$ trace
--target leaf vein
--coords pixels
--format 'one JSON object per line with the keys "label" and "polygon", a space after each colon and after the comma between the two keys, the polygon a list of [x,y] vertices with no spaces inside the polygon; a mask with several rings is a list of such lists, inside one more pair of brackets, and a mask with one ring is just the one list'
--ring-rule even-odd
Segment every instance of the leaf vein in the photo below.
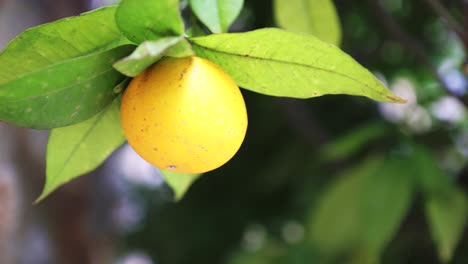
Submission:
{"label": "leaf vein", "polygon": [[220,53],[245,59],[253,59],[257,60],[270,61],[276,63],[288,64],[300,67],[307,68],[311,68],[320,71],[322,71],[338,75],[351,80],[366,87],[371,89],[376,92],[380,94],[384,94],[383,92],[372,88],[370,85],[348,75],[338,72],[322,68],[307,64],[303,64],[298,62],[293,62],[270,58],[265,58],[249,55],[251,54],[238,54],[222,50],[218,50],[213,48],[211,48],[194,43],[194,45],[206,50],[210,51],[214,53]]}

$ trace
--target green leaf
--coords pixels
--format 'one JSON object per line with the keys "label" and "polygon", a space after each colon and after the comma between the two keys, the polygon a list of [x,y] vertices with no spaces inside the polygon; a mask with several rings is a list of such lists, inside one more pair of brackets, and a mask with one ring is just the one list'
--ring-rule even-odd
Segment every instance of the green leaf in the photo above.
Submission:
{"label": "green leaf", "polygon": [[146,41],[140,44],[136,50],[130,55],[118,61],[114,64],[114,68],[125,75],[133,77],[138,75],[162,57],[166,51],[180,41],[181,37],[166,37],[158,40],[152,41]]}
{"label": "green leaf", "polygon": [[126,77],[117,85],[113,88],[113,92],[116,94],[119,94],[123,92],[130,82],[132,78]]}
{"label": "green leaf", "polygon": [[437,246],[440,259],[444,262],[449,262],[453,255],[455,249],[463,233],[464,227],[465,229],[468,213],[468,201],[463,191],[453,188],[452,190],[444,195],[433,195],[432,197],[428,197],[426,204],[426,213],[433,238]]}
{"label": "green leaf", "polygon": [[185,39],[181,39],[179,42],[172,46],[168,48],[166,52],[165,51],[165,56],[180,58],[181,57],[193,56],[194,52],[190,43]]}
{"label": "green leaf", "polygon": [[379,264],[381,263],[380,258],[380,256],[375,254],[376,253],[371,252],[364,248],[359,248],[352,252],[352,253],[349,258],[345,263],[350,264]]}
{"label": "green leaf", "polygon": [[413,171],[409,170],[411,163],[410,161],[401,159],[387,159],[381,168],[379,168],[366,182],[362,194],[362,207],[363,226],[364,244],[368,251],[373,255],[380,255],[387,245],[395,235],[399,228],[402,221],[406,215],[410,208],[414,191],[413,184]]}
{"label": "green leaf", "polygon": [[90,119],[78,124],[52,130],[50,136],[47,148],[46,179],[46,183],[42,193],[36,202],[38,202],[43,199],[58,187],[83,174],[92,171],[97,167],[118,147],[126,141],[120,125],[120,117],[119,113],[120,101],[118,98],[105,109]]}
{"label": "green leaf", "polygon": [[174,192],[176,201],[180,200],[195,180],[201,176],[201,174],[193,174],[179,173],[171,171],[165,170],[160,170],[167,184],[171,187]]}
{"label": "green leaf", "polygon": [[292,31],[312,34],[322,40],[330,43],[339,46],[341,39],[341,28],[338,15],[332,0],[274,0],[274,13],[277,24],[283,28]]}
{"label": "green leaf", "polygon": [[99,112],[112,101],[116,94],[112,89],[125,78],[112,68],[112,63],[129,53],[133,47],[128,45],[111,50],[80,57],[51,65],[20,77],[12,81],[0,84],[0,120],[20,126],[41,129],[47,129],[65,126],[78,123],[87,119]]}
{"label": "green leaf", "polygon": [[322,150],[322,157],[326,160],[336,160],[348,158],[357,152],[364,147],[371,143],[375,140],[383,136],[387,131],[386,126],[381,123],[370,123],[359,127],[338,138],[332,142],[324,146]]}
{"label": "green leaf", "polygon": [[425,206],[427,220],[434,240],[438,249],[439,258],[444,262],[448,262],[452,257],[454,251],[462,235],[466,222],[468,214],[468,203],[465,194],[460,190],[456,188],[451,177],[440,168],[437,160],[433,153],[423,145],[418,145],[414,147],[413,162],[417,175],[418,184],[426,199]]}
{"label": "green leaf", "polygon": [[215,34],[203,37],[191,38],[193,48],[197,55],[208,59],[218,64],[232,76],[239,86],[259,93],[276,96],[307,98],[330,94],[345,94],[366,96],[375,100],[401,103],[406,101],[395,96],[377,79],[366,69],[345,53],[335,46],[324,42],[310,35],[288,32],[280,29],[268,28],[245,33]]}
{"label": "green leaf", "polygon": [[197,23],[187,29],[185,33],[187,37],[193,37],[206,36],[207,34],[202,27],[202,26]]}
{"label": "green leaf", "polygon": [[158,0],[123,0],[118,7],[115,18],[118,26],[125,36],[136,44],[139,44],[147,40],[157,40],[164,37],[177,36],[181,36],[184,32],[184,26],[183,21],[179,12],[179,0],[166,0],[162,1]]}
{"label": "green leaf", "polygon": [[363,250],[369,256],[379,256],[385,248],[389,241],[393,238],[410,207],[414,190],[411,170],[402,171],[400,167],[409,167],[408,161],[399,159],[385,160],[381,157],[373,157],[363,161],[357,166],[337,179],[323,195],[315,212],[312,216],[311,227],[312,241],[325,253],[334,255],[353,249]]}
{"label": "green leaf", "polygon": [[425,196],[430,196],[447,193],[453,188],[453,183],[450,177],[439,167],[439,163],[432,153],[427,147],[420,145],[414,146],[414,152],[413,156],[414,158],[413,163],[416,168],[417,173],[416,174],[418,182],[419,187]]}
{"label": "green leaf", "polygon": [[204,24],[214,33],[218,33],[227,32],[229,28],[234,21],[240,13],[242,9],[244,0],[190,0],[190,4],[193,11],[200,20]]}
{"label": "green leaf", "polygon": [[29,29],[18,36],[8,44],[0,55],[0,85],[9,82],[25,74],[40,70],[56,63],[60,62],[99,51],[105,51],[128,43],[128,41],[120,32],[115,23],[114,18],[116,7],[105,7],[74,17],[67,18]]}
{"label": "green leaf", "polygon": [[384,160],[380,157],[375,157],[364,161],[358,166],[338,177],[323,194],[312,216],[310,223],[311,239],[322,252],[333,255],[348,249],[361,239],[364,231],[362,228],[362,195],[363,189],[368,178],[376,172]]}

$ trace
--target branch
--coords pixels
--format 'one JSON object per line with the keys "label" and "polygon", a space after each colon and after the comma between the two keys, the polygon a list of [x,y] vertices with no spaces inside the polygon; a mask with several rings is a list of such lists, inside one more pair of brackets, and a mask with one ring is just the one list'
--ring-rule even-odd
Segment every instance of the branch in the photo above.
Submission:
{"label": "branch", "polygon": [[[465,48],[465,54],[468,54],[468,0],[462,0],[463,17],[463,21],[465,33],[465,37],[463,40],[463,41]],[[465,73],[468,77],[468,61],[466,62],[465,63]]]}
{"label": "branch", "polygon": [[438,81],[443,89],[449,94],[457,98],[468,108],[468,96],[463,96],[461,97],[453,92],[446,84],[444,80],[430,60],[429,56],[426,53],[421,45],[406,32],[403,29],[392,16],[385,8],[382,4],[380,0],[369,0],[369,1],[383,25],[389,33],[394,38],[399,41],[403,48],[407,50],[410,53],[414,55],[418,62],[426,66],[433,76],[435,76]]}
{"label": "branch", "polygon": [[463,40],[467,37],[465,33],[462,26],[456,21],[446,8],[441,4],[439,0],[425,0],[430,7],[441,17],[445,20],[445,22],[449,28],[455,32],[459,37],[459,38]]}

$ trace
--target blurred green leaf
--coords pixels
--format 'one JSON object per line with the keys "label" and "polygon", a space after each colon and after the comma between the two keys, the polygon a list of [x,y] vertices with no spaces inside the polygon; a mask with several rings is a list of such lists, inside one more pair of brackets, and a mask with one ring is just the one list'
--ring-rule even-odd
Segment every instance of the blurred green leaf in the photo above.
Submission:
{"label": "blurred green leaf", "polygon": [[359,248],[353,252],[346,263],[351,264],[377,264],[381,263],[379,255],[376,255],[375,252],[371,252],[365,249]]}
{"label": "blurred green leaf", "polygon": [[240,13],[242,9],[244,0],[190,0],[190,4],[193,11],[200,20],[214,33],[218,33],[227,32],[229,28],[234,21]]}
{"label": "blurred green leaf", "polygon": [[411,169],[411,161],[404,159],[397,159],[393,158],[386,160],[383,164],[365,183],[362,194],[362,213],[363,221],[361,222],[363,226],[364,245],[371,255],[379,256],[397,232],[402,221],[409,210],[411,205],[414,186],[413,172]]}
{"label": "blurred green leaf", "polygon": [[429,196],[434,195],[443,194],[449,192],[453,187],[453,183],[448,175],[442,171],[443,170],[439,167],[438,160],[434,156],[429,149],[421,145],[414,146],[414,166],[416,166],[417,174],[417,182],[419,187],[425,195]]}
{"label": "blurred green leaf", "polygon": [[430,197],[427,197],[426,206],[426,214],[433,238],[438,249],[438,253],[441,260],[446,263],[450,261],[458,243],[463,234],[463,231],[466,226],[466,224],[468,213],[468,202],[464,192],[455,188],[453,188],[450,192],[446,192],[445,195],[434,195]]}
{"label": "blurred green leaf", "polygon": [[332,0],[274,0],[274,13],[276,21],[280,27],[291,31],[307,33],[314,35],[322,40],[338,46],[340,45],[341,37],[341,28],[339,18]]}
{"label": "blurred green leaf", "polygon": [[117,10],[115,19],[118,26],[125,36],[132,41],[137,44],[141,43],[148,40],[157,40],[164,37],[181,36],[184,32],[184,26],[183,21],[179,12],[179,0],[173,0],[156,1],[152,0],[122,0]]}
{"label": "blurred green leaf", "polygon": [[65,126],[78,123],[87,119],[99,112],[112,101],[116,94],[112,89],[125,78],[111,67],[113,63],[130,52],[134,46],[127,45],[110,50],[91,54],[51,65],[22,76],[12,81],[0,84],[0,120],[20,126],[42,129],[47,129]]}
{"label": "blurred green leaf", "polygon": [[319,96],[326,94],[345,94],[366,96],[375,100],[390,102],[403,102],[405,101],[395,96],[377,79],[366,69],[337,47],[319,40],[313,36],[289,32],[280,29],[268,28],[243,33],[215,34],[203,37],[190,38],[193,48],[197,55],[208,59],[218,64],[232,76],[239,86],[259,93],[276,96],[307,98]]}
{"label": "blurred green leaf", "polygon": [[[116,7],[111,6],[95,10],[76,17],[67,18],[50,23],[31,28],[27,30],[18,36],[8,44],[0,55],[0,84],[4,84],[20,77],[26,74],[43,69],[51,65],[96,52],[105,51],[129,43],[127,39],[122,35],[115,24],[114,17]],[[56,76],[51,76],[52,80]]]}
{"label": "blurred green leaf", "polygon": [[[313,263],[328,264],[332,263],[329,260],[322,257],[320,255],[309,243],[299,242],[300,243],[289,244],[285,251],[283,255],[277,256],[274,263],[278,264],[289,263]],[[270,250],[273,254],[277,252]],[[272,263],[274,262],[269,262]]]}
{"label": "blurred green leaf", "polygon": [[353,249],[364,250],[365,256],[378,257],[387,244],[393,237],[410,207],[412,199],[413,187],[412,170],[402,172],[401,167],[408,167],[408,161],[401,159],[384,159],[380,157],[374,157],[364,161],[335,181],[323,195],[312,218],[311,227],[312,240],[323,252],[333,255]]}
{"label": "blurred green leaf", "polygon": [[161,58],[166,50],[177,43],[182,38],[178,37],[167,37],[152,41],[145,41],[139,45],[137,49],[130,55],[114,63],[114,68],[125,75],[133,77],[138,75],[151,65]]}
{"label": "blurred green leaf", "polygon": [[387,132],[387,128],[385,124],[378,122],[379,123],[373,122],[372,123],[363,125],[355,129],[336,139],[330,143],[324,146],[322,150],[322,156],[326,161],[334,160],[338,160],[347,158],[357,153],[361,149],[371,143],[375,140],[381,137]]}
{"label": "blurred green leaf", "polygon": [[327,254],[337,254],[344,251],[355,245],[363,235],[362,216],[362,193],[364,190],[367,179],[377,171],[381,165],[383,161],[382,157],[373,157],[362,162],[354,168],[340,176],[335,180],[323,194],[318,203],[316,210],[313,212],[310,224],[311,239],[321,251]]}
{"label": "blurred green leaf", "polygon": [[92,171],[97,167],[118,147],[125,142],[125,137],[120,125],[120,100],[115,98],[114,102],[101,112],[90,119],[78,124],[52,130],[49,139],[47,151],[46,183],[42,193],[36,202],[40,201],[60,186],[85,173]]}
{"label": "blurred green leaf", "polygon": [[273,257],[271,256],[266,256],[260,252],[240,252],[233,256],[232,256],[228,263],[229,264],[271,264],[272,262]]}
{"label": "blurred green leaf", "polygon": [[167,184],[171,187],[174,192],[176,201],[180,200],[184,195],[188,189],[196,179],[200,177],[203,174],[193,174],[181,173],[165,170],[160,170]]}

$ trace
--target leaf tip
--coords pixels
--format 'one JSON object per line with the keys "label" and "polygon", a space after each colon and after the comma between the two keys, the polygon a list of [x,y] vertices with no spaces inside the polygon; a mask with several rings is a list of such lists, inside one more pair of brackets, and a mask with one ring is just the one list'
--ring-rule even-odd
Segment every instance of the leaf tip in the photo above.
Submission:
{"label": "leaf tip", "polygon": [[393,103],[403,104],[407,103],[407,100],[396,96],[394,95],[389,95],[391,96],[387,96],[385,97],[389,100],[387,101]]}
{"label": "leaf tip", "polygon": [[49,191],[46,191],[45,188],[38,198],[36,198],[36,199],[33,203],[33,205],[37,205],[47,197],[50,193]]}
{"label": "leaf tip", "polygon": [[174,191],[174,195],[172,199],[173,202],[179,202],[183,197],[185,193],[186,192],[178,192]]}
{"label": "leaf tip", "polygon": [[161,173],[168,186],[172,189],[174,194],[173,199],[174,202],[178,202],[182,199],[189,188],[193,183],[201,174],[193,174],[181,173],[165,170],[161,170],[160,168],[160,173]]}

